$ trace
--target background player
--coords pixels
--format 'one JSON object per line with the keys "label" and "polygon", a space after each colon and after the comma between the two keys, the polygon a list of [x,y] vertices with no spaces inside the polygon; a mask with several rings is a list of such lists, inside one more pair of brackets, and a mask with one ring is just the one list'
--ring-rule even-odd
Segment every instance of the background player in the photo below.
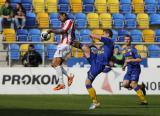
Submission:
{"label": "background player", "polygon": [[134,89],[136,91],[137,95],[138,96],[140,100],[142,105],[146,105],[148,104],[146,99],[145,98],[146,91],[145,90],[145,86],[142,82],[142,85],[138,85],[139,76],[141,72],[140,63],[142,60],[136,49],[137,48],[132,47],[131,44],[131,40],[132,40],[130,35],[126,35],[125,38],[125,44],[126,46],[124,47],[122,52],[123,52],[125,59],[125,63],[123,67],[123,70],[125,70],[126,65],[127,67],[127,71],[124,77],[123,83],[123,87],[128,88]]}
{"label": "background player", "polygon": [[68,17],[66,13],[59,13],[58,19],[59,17],[59,19],[62,23],[62,28],[60,29],[54,30],[56,29],[51,29],[47,31],[49,33],[47,34],[53,33],[58,34],[62,34],[61,37],[61,41],[59,45],[58,44],[57,49],[54,55],[54,57],[52,61],[52,67],[54,67],[56,71],[56,73],[59,79],[59,84],[54,89],[54,90],[58,90],[66,88],[65,87],[65,86],[63,78],[63,74],[67,76],[68,78],[68,86],[70,86],[73,80],[73,75],[68,75],[66,70],[62,67],[62,64],[66,56],[70,53],[71,49],[71,46],[70,45],[72,41],[74,38],[74,30],[75,32],[74,26],[74,22],[70,19],[68,19]]}

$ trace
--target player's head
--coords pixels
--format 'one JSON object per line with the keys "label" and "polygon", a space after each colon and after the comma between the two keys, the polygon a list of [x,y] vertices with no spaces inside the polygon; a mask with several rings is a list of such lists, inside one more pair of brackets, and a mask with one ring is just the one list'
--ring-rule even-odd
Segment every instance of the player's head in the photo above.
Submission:
{"label": "player's head", "polygon": [[124,40],[124,41],[126,45],[130,45],[132,40],[132,37],[129,35],[125,35]]}
{"label": "player's head", "polygon": [[58,16],[58,18],[61,22],[65,22],[68,18],[68,15],[64,12],[60,12]]}
{"label": "player's head", "polygon": [[28,50],[29,52],[34,51],[34,45],[32,44],[30,44],[28,48]]}
{"label": "player's head", "polygon": [[5,5],[6,8],[9,7],[10,1],[8,0],[6,0],[4,5]]}
{"label": "player's head", "polygon": [[105,37],[112,38],[113,34],[111,29],[104,29],[104,35]]}

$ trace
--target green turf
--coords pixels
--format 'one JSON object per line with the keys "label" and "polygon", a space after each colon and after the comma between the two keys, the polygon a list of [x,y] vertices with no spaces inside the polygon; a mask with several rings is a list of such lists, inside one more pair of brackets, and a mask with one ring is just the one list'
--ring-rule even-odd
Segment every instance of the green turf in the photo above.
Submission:
{"label": "green turf", "polygon": [[90,100],[88,96],[84,95],[79,95],[81,96],[75,95],[34,95],[26,96],[18,95],[20,96],[14,95],[0,95],[0,116],[75,116],[73,115],[80,116],[78,115],[87,116],[160,116],[160,97],[158,96],[148,96],[149,105],[147,106],[142,106],[138,104],[137,97],[135,96],[126,96],[116,95],[112,96],[110,95],[98,96],[99,100],[101,103],[101,108],[97,108],[96,110],[92,110],[92,111],[88,110],[89,104],[90,104]]}

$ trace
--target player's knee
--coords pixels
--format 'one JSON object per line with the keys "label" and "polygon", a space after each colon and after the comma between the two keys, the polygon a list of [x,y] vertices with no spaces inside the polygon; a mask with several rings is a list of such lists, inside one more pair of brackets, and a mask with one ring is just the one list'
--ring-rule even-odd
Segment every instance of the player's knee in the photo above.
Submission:
{"label": "player's knee", "polygon": [[87,89],[90,88],[92,88],[92,84],[91,80],[87,79],[86,78],[85,84]]}
{"label": "player's knee", "polygon": [[128,83],[124,82],[123,81],[122,86],[125,88],[129,88],[130,86]]}
{"label": "player's knee", "polygon": [[137,84],[136,82],[131,82],[130,85],[131,88],[135,88]]}

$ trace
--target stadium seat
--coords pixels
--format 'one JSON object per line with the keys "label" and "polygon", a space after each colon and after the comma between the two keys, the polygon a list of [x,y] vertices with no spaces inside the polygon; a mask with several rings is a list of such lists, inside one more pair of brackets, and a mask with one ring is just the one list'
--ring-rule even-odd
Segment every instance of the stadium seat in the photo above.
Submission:
{"label": "stadium seat", "polygon": [[3,6],[6,0],[0,0],[0,7]]}
{"label": "stadium seat", "polygon": [[57,7],[58,5],[57,0],[47,0],[45,1],[47,10],[48,13],[58,12],[57,11],[58,8]]}
{"label": "stadium seat", "polygon": [[21,0],[21,2],[23,6],[26,11],[31,11],[32,9],[32,0]]}
{"label": "stadium seat", "polygon": [[57,34],[55,34],[55,42],[60,43],[61,41],[61,35]]}
{"label": "stadium seat", "polygon": [[107,11],[107,4],[106,0],[95,0],[95,7],[97,12],[100,13],[106,13]]}
{"label": "stadium seat", "polygon": [[134,29],[136,30],[132,30],[131,29],[130,34],[132,38],[132,42],[142,42],[142,32],[140,30]]}
{"label": "stadium seat", "polygon": [[[95,29],[90,32],[93,34],[95,34],[100,36],[104,35],[104,33],[102,29]],[[96,43],[97,42],[101,42],[97,39],[95,39],[92,41]]]}
{"label": "stadium seat", "polygon": [[80,30],[80,42],[88,43],[92,43],[92,40],[89,35],[91,34],[89,33],[91,33],[89,29],[82,29],[84,30]]}
{"label": "stadium seat", "polygon": [[142,35],[144,42],[155,42],[155,35],[153,30],[149,29],[146,29],[142,31]]}
{"label": "stadium seat", "polygon": [[37,23],[36,25],[36,14],[32,12],[27,12],[26,15],[26,26],[27,28],[31,28],[36,27]]}
{"label": "stadium seat", "polygon": [[148,29],[149,27],[149,18],[148,14],[144,13],[139,13],[137,16],[137,20],[139,29]]}
{"label": "stadium seat", "polygon": [[160,0],[157,0],[157,10],[159,14],[160,12]]}
{"label": "stadium seat", "polygon": [[70,3],[71,9],[73,13],[77,13],[82,12],[82,0],[70,0]]}
{"label": "stadium seat", "polygon": [[148,13],[156,13],[157,7],[156,0],[145,0],[145,12]]}
{"label": "stadium seat", "polygon": [[118,42],[124,42],[124,37],[125,35],[129,35],[129,34],[128,30],[122,30],[124,29],[118,31]]}
{"label": "stadium seat", "polygon": [[147,49],[148,47],[148,57],[151,58],[160,58],[160,47],[157,45],[148,45]]}
{"label": "stadium seat", "polygon": [[42,56],[43,56],[44,50],[44,45],[42,44],[34,44],[35,51],[36,51]]}
{"label": "stadium seat", "polygon": [[16,40],[16,33],[14,29],[3,29],[3,31],[4,39],[3,37],[4,41],[9,42],[15,42]]}
{"label": "stadium seat", "polygon": [[61,12],[70,12],[70,9],[69,0],[58,0],[58,11]]}
{"label": "stadium seat", "polygon": [[134,14],[125,14],[125,28],[129,29],[133,29],[136,28],[137,23],[136,20],[136,15]]}
{"label": "stadium seat", "polygon": [[41,33],[39,29],[29,29],[29,40],[35,42],[40,42],[41,40]]}
{"label": "stadium seat", "polygon": [[113,37],[112,35],[112,39],[115,43],[117,40],[118,36],[118,32],[116,30],[112,29]]}
{"label": "stadium seat", "polygon": [[75,14],[75,21],[76,27],[79,29],[88,27],[87,26],[87,19],[85,14],[83,13],[79,13]]}
{"label": "stadium seat", "polygon": [[132,2],[134,13],[144,13],[144,1],[142,0],[132,0]]}
{"label": "stadium seat", "polygon": [[147,56],[147,47],[144,45],[135,45],[135,47],[138,51],[138,52],[142,58],[147,58],[148,54]]}
{"label": "stadium seat", "polygon": [[155,36],[156,42],[160,42],[160,29],[156,29],[155,32]]}
{"label": "stadium seat", "polygon": [[24,55],[28,50],[29,44],[21,44],[20,49],[20,55],[23,56],[24,56]]}
{"label": "stadium seat", "polygon": [[19,51],[20,49],[18,44],[10,44],[9,47],[10,54],[10,58],[13,60],[19,60],[20,58],[20,52]]}
{"label": "stadium seat", "polygon": [[72,56],[76,58],[82,58],[84,56],[82,50],[72,47]]}
{"label": "stadium seat", "polygon": [[85,13],[94,12],[95,10],[94,4],[94,0],[83,0],[83,12]]}
{"label": "stadium seat", "polygon": [[97,13],[88,13],[87,15],[88,27],[91,28],[99,28],[99,17]]}
{"label": "stadium seat", "polygon": [[101,25],[101,28],[106,29],[111,29],[112,27],[112,19],[111,14],[107,13],[101,13],[99,16],[100,21]]}
{"label": "stadium seat", "polygon": [[132,9],[131,0],[120,0],[120,12],[123,13],[131,13],[132,11]]}
{"label": "stadium seat", "polygon": [[124,16],[121,14],[113,14],[112,17],[113,23],[113,27],[116,28],[124,28]]}
{"label": "stadium seat", "polygon": [[18,29],[16,30],[17,38],[18,41],[23,41],[21,42],[25,41],[28,41],[28,30],[26,29]]}
{"label": "stadium seat", "polygon": [[56,29],[61,28],[61,21],[59,21],[58,17],[58,13],[52,13],[49,15],[50,19],[50,23],[52,28],[58,28]]}
{"label": "stadium seat", "polygon": [[54,44],[48,44],[46,47],[46,55],[49,60],[52,60],[55,52],[57,48],[58,47]]}
{"label": "stadium seat", "polygon": [[33,3],[33,7],[36,14],[37,13],[44,12],[45,10],[45,4],[44,0],[33,0],[32,3]]}
{"label": "stadium seat", "polygon": [[108,6],[109,13],[119,13],[119,0],[108,0],[107,4]]}
{"label": "stadium seat", "polygon": [[74,21],[75,20],[75,16],[71,13],[67,13],[68,18]]}
{"label": "stadium seat", "polygon": [[21,0],[10,0],[10,4],[14,10],[16,7],[17,3],[21,3]]}
{"label": "stadium seat", "polygon": [[160,23],[160,14],[151,14],[150,17],[150,25],[159,25]]}
{"label": "stadium seat", "polygon": [[49,28],[49,18],[48,13],[38,13],[37,16],[37,20],[39,28]]}
{"label": "stadium seat", "polygon": [[76,41],[80,41],[80,37],[79,32],[76,28],[75,33],[75,39]]}

